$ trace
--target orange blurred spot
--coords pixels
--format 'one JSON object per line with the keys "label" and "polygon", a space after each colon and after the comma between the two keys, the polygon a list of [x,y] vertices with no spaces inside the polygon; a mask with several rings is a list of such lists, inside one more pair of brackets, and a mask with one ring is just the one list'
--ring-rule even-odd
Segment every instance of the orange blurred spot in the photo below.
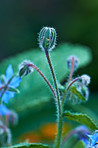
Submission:
{"label": "orange blurred spot", "polygon": [[[52,140],[55,139],[57,132],[57,124],[55,123],[48,123],[46,124],[41,126],[40,130],[44,139],[45,138]],[[69,130],[71,126],[69,126],[69,125],[64,123],[63,126],[63,135],[65,135]]]}
{"label": "orange blurred spot", "polygon": [[[37,143],[47,140],[47,141],[51,141],[55,139],[57,132],[57,124],[53,122],[51,123],[47,123],[41,126],[39,131],[33,131],[27,132],[23,134],[19,137],[19,141],[24,142],[25,142],[27,139],[29,143]],[[62,131],[63,136],[69,132],[69,130],[73,127],[71,125],[64,123],[63,124],[63,133]]]}
{"label": "orange blurred spot", "polygon": [[23,142],[27,140],[28,140],[29,143],[33,143],[40,142],[40,135],[36,132],[27,132],[23,134],[22,134],[19,139],[20,139],[21,142]]}

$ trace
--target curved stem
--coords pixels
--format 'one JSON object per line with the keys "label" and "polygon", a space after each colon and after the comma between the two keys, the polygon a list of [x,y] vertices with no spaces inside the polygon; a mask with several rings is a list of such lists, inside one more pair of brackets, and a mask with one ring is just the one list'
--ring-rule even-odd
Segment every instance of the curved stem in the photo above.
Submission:
{"label": "curved stem", "polygon": [[29,64],[27,65],[35,69],[42,77],[46,82],[51,90],[55,98],[56,98],[56,95],[54,90],[52,86],[45,76],[44,75],[39,69],[40,68],[38,68],[33,64]]}
{"label": "curved stem", "polygon": [[69,89],[73,83],[82,78],[80,77],[75,78],[73,81],[70,82],[67,88],[68,91]]}
{"label": "curved stem", "polygon": [[5,88],[5,86],[1,86],[0,89],[0,90]]}
{"label": "curved stem", "polygon": [[59,92],[58,88],[55,74],[53,68],[50,58],[49,54],[47,50],[45,50],[45,54],[50,68],[54,82],[55,87],[56,91],[56,95],[57,105],[57,114],[58,112],[57,118],[58,116],[57,122],[58,126],[57,124],[57,135],[55,145],[54,147],[56,148],[60,148],[62,137],[62,127],[63,123],[62,118],[62,109],[61,105]]}

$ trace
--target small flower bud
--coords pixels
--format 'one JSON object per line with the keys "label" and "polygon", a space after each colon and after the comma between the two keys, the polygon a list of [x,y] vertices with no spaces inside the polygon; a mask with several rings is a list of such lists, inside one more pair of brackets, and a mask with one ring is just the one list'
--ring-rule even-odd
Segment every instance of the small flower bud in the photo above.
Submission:
{"label": "small flower bud", "polygon": [[33,72],[33,68],[30,66],[28,65],[32,64],[30,61],[26,60],[22,62],[19,66],[19,73],[20,77],[23,76],[25,76],[32,72]]}
{"label": "small flower bud", "polygon": [[80,83],[75,82],[77,83],[73,84],[74,88],[75,87],[77,91],[81,93],[81,94],[85,99],[86,100],[81,100],[78,95],[73,92],[70,91],[68,95],[67,94],[66,102],[69,104],[75,105],[78,104],[83,103],[87,101],[88,101],[89,95],[89,90],[87,86],[83,85]]}
{"label": "small flower bud", "polygon": [[85,74],[81,76],[82,79],[82,83],[87,86],[90,84],[90,76]]}
{"label": "small flower bud", "polygon": [[68,57],[67,60],[67,66],[70,71],[71,69],[73,60],[74,62],[74,71],[78,68],[79,60],[76,56],[72,55]]}
{"label": "small flower bud", "polygon": [[45,50],[50,51],[55,47],[56,41],[56,32],[54,28],[47,27],[43,27],[40,32],[39,35],[39,44],[40,48],[44,51]]}

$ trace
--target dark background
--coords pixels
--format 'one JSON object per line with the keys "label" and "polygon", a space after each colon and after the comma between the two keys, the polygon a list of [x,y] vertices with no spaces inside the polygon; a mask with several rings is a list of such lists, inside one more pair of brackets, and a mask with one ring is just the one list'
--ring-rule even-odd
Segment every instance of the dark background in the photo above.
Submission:
{"label": "dark background", "polygon": [[47,26],[54,27],[56,30],[58,35],[57,39],[57,43],[67,42],[76,43],[89,46],[91,49],[93,55],[93,59],[92,63],[89,64],[88,67],[82,69],[78,71],[81,75],[83,73],[87,73],[91,76],[92,82],[90,86],[92,91],[97,91],[98,85],[98,72],[97,68],[98,58],[98,25],[98,0],[45,0],[1,0],[0,3],[0,61],[4,60],[3,59],[21,52],[26,51],[32,48],[38,47],[38,33],[43,26]]}

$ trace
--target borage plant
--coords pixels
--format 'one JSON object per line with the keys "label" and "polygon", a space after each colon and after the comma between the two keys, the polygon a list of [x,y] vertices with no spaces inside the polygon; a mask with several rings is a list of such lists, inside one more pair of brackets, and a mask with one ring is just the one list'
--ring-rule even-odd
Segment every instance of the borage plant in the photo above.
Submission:
{"label": "borage plant", "polygon": [[[29,74],[30,73],[35,69],[45,81],[49,87],[55,101],[57,112],[57,132],[56,139],[52,147],[57,148],[64,147],[65,144],[68,138],[74,134],[77,134],[81,141],[82,141],[81,144],[83,146],[95,146],[98,141],[98,133],[95,139],[93,143],[93,137],[95,137],[96,136],[89,136],[90,132],[87,128],[88,127],[93,130],[97,130],[97,126],[94,123],[86,114],[76,113],[72,113],[68,111],[65,111],[66,103],[69,102],[72,104],[80,104],[81,102],[85,102],[88,100],[89,92],[88,86],[90,82],[90,76],[84,74],[81,76],[74,78],[73,75],[76,70],[77,70],[79,62],[79,58],[74,55],[71,55],[67,60],[67,66],[69,70],[69,76],[68,80],[64,86],[61,86],[56,77],[52,62],[50,56],[50,51],[51,51],[55,48],[56,42],[56,32],[54,28],[47,27],[43,27],[45,28],[42,28],[39,34],[39,45],[45,55],[50,69],[54,84],[54,86],[51,85],[51,84],[45,76],[36,65],[28,60],[23,61],[20,65],[19,68],[19,72],[20,76],[24,76]],[[62,130],[64,119],[64,117],[66,117],[69,119],[74,120],[80,123],[86,125],[81,127],[81,126],[74,130],[62,140]],[[89,142],[89,137],[92,140],[90,141]]]}
{"label": "borage plant", "polygon": [[[90,76],[84,74],[80,76],[74,78],[74,74],[78,67],[80,61],[76,55],[70,55],[67,59],[66,64],[67,62],[67,67],[69,72],[68,76],[67,81],[64,85],[61,85],[56,77],[56,76],[52,62],[50,56],[50,52],[55,48],[56,42],[56,32],[54,28],[47,27],[43,27],[45,28],[42,28],[39,34],[39,45],[46,57],[50,70],[54,85],[52,85],[50,81],[43,73],[34,63],[29,60],[24,60],[19,66],[19,72],[20,77],[18,77],[17,77],[13,75],[13,71],[11,66],[10,64],[6,72],[6,76],[5,77],[3,76],[0,83],[0,94],[1,98],[0,113],[0,129],[2,129],[4,134],[6,133],[7,138],[6,145],[6,146],[10,146],[11,144],[11,133],[8,127],[9,127],[9,122],[11,119],[11,117],[15,117],[13,118],[16,119],[15,113],[8,109],[5,105],[5,103],[8,103],[9,99],[13,97],[14,97],[15,92],[19,92],[16,88],[19,84],[22,76],[25,76],[34,71],[34,69],[37,71],[44,80],[50,89],[51,92],[56,106],[57,124],[57,131],[56,138],[53,144],[48,146],[48,145],[32,143],[22,143],[18,145],[12,146],[10,147],[13,148],[28,148],[26,147],[33,148],[47,148],[51,147],[56,148],[87,148],[91,147],[93,148],[97,146],[98,140],[98,130],[97,132],[98,127],[96,125],[92,120],[87,114],[79,113],[74,113],[66,110],[66,107],[68,103],[72,105],[79,104],[87,101],[89,96],[89,91],[88,86],[90,82]],[[63,130],[63,125],[65,121],[64,118],[78,122],[83,125],[76,128],[69,132],[66,136],[62,136],[63,133],[62,128]],[[70,143],[74,140],[70,138],[73,136],[74,134],[77,140],[73,147]],[[0,141],[0,146],[4,146],[5,141],[3,140],[6,138],[2,137],[4,138]],[[42,63],[43,65],[43,61],[39,61]],[[17,104],[14,105],[17,106]],[[1,132],[0,135],[2,135]]]}

